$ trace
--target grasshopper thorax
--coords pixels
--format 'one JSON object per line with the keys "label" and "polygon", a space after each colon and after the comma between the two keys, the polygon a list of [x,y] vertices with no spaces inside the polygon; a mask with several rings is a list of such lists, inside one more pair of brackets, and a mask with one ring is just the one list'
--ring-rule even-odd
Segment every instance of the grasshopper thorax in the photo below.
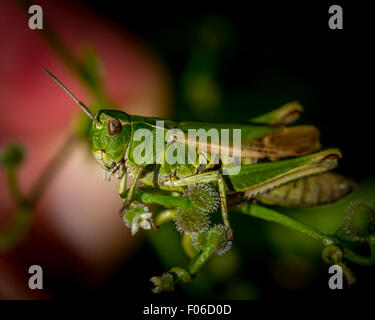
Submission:
{"label": "grasshopper thorax", "polygon": [[129,115],[121,111],[113,110],[100,110],[95,117],[97,121],[92,122],[90,133],[91,149],[95,159],[104,170],[111,171],[122,162],[132,134],[132,129]]}

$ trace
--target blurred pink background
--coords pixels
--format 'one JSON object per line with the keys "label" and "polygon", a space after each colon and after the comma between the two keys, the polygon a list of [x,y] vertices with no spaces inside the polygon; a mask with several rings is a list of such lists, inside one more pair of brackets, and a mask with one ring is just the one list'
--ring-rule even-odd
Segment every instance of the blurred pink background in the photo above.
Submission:
{"label": "blurred pink background", "polygon": [[[48,291],[29,290],[28,285],[28,267],[33,264],[41,265],[45,273],[62,274],[68,277],[71,273],[85,281],[89,287],[97,285],[116,270],[119,263],[131,255],[138,246],[139,237],[133,238],[118,216],[120,201],[117,195],[117,181],[104,182],[100,168],[93,160],[86,145],[82,142],[61,169],[43,197],[34,213],[34,221],[30,233],[13,251],[0,255],[0,298],[15,299],[52,298]],[[50,70],[80,99],[88,104],[92,101],[87,91],[45,44],[37,31],[28,29],[28,17],[15,1],[7,0],[2,2],[2,18],[0,22],[0,40],[3,45],[0,55],[0,147],[12,142],[22,143],[26,147],[27,157],[19,172],[22,190],[27,192],[70,133],[72,116],[80,112],[72,100],[41,70],[45,67]],[[168,75],[154,53],[134,36],[84,7],[55,1],[37,1],[42,6],[44,15],[73,52],[77,54],[82,47],[88,45],[96,50],[103,66],[103,83],[110,98],[127,113],[167,117],[171,99]],[[15,211],[6,185],[4,172],[0,169],[0,230]]]}

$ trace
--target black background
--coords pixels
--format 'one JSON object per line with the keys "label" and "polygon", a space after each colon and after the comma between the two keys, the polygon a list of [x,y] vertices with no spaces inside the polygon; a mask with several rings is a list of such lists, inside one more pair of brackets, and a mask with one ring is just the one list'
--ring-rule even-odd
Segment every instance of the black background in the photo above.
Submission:
{"label": "black background", "polygon": [[[276,3],[269,2],[262,4],[256,3],[230,2],[223,4],[215,2],[192,2],[180,4],[154,3],[123,3],[115,1],[82,1],[87,5],[139,36],[153,48],[172,74],[172,78],[177,84],[189,56],[189,30],[206,16],[221,16],[228,20],[232,26],[236,38],[220,73],[219,78],[227,88],[250,86],[258,81],[263,73],[275,71],[276,77],[278,71],[291,74],[296,79],[307,80],[310,86],[307,98],[314,101],[309,104],[303,103],[305,111],[303,118],[317,125],[322,132],[323,142],[327,147],[336,146],[344,151],[345,160],[342,164],[346,170],[359,179],[372,173],[372,143],[373,77],[372,12],[365,4],[344,2],[309,3],[303,2]],[[268,93],[264,91],[264,97],[271,99],[276,97],[287,102],[291,99],[305,102],[303,90],[286,91],[270,85]],[[342,5],[344,15],[344,30],[331,30],[328,26],[328,7],[334,4]],[[234,121],[243,119],[243,112],[235,112],[236,106],[230,105],[231,115],[236,114]],[[174,119],[183,119],[183,112],[176,112]],[[220,120],[227,120],[225,113]],[[279,78],[274,83],[283,82]]]}

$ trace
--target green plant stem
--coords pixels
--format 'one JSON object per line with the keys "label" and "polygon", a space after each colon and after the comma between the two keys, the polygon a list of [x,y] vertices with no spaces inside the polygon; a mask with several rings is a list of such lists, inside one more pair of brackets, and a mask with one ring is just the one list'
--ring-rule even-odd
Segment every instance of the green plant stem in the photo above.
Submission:
{"label": "green plant stem", "polygon": [[17,170],[16,168],[13,168],[6,170],[7,181],[10,192],[13,199],[13,200],[17,206],[23,204],[26,200],[21,191],[19,185],[17,175]]}
{"label": "green plant stem", "polygon": [[31,209],[29,205],[25,204],[26,205],[21,205],[17,208],[15,213],[8,222],[1,230],[0,235],[0,253],[3,252],[8,251],[16,246],[19,242],[23,240],[29,229],[30,229],[32,220]]}
{"label": "green plant stem", "polygon": [[360,265],[368,266],[372,266],[375,265],[375,234],[374,234],[369,237],[368,242],[369,247],[370,251],[370,256],[366,257],[366,256],[359,255],[351,250],[347,248],[346,249],[344,245],[341,241],[337,241],[337,244],[343,248],[344,256],[346,258],[351,261]]}
{"label": "green plant stem", "polygon": [[273,222],[277,223],[286,227],[297,231],[313,239],[321,242],[325,245],[330,245],[334,243],[335,238],[332,236],[292,218],[266,207],[259,206],[254,204],[247,203],[241,208],[241,212],[248,215],[263,219],[267,221]]}
{"label": "green plant stem", "polygon": [[368,242],[370,250],[370,256],[362,256],[347,248],[345,244],[331,235],[325,233],[317,229],[285,215],[275,211],[269,208],[247,203],[241,209],[242,213],[263,219],[267,221],[274,222],[299,232],[313,239],[322,242],[325,246],[329,245],[336,244],[342,248],[345,258],[355,263],[368,266],[375,265],[375,234],[370,236]]}
{"label": "green plant stem", "polygon": [[201,253],[199,254],[195,260],[193,260],[191,266],[189,267],[189,271],[191,275],[196,275],[201,268],[214,253],[216,248],[213,244],[209,243],[207,243],[207,244],[203,249]]}
{"label": "green plant stem", "polygon": [[[16,169],[7,170],[7,177],[9,188],[17,209],[15,214],[0,234],[0,250],[6,250],[16,245],[31,226],[31,216],[32,210],[62,165],[70,154],[76,137],[73,133],[67,140],[32,187],[29,197],[24,196],[19,187]],[[90,71],[84,65],[70,50],[64,43],[44,17],[44,29],[39,32],[48,45],[73,74],[77,76],[88,89],[94,98],[97,104],[105,105],[108,107],[112,105],[109,98],[105,93],[100,83],[96,82],[90,81]],[[18,0],[27,16],[28,9],[32,3],[27,0]]]}
{"label": "green plant stem", "polygon": [[65,161],[70,155],[73,149],[74,145],[77,140],[74,134],[71,134],[64,143],[60,149],[44,170],[41,175],[34,184],[31,189],[30,196],[28,197],[30,202],[33,207],[40,198]]}
{"label": "green plant stem", "polygon": [[16,212],[10,219],[5,226],[1,228],[0,237],[0,252],[6,251],[12,248],[23,239],[25,235],[29,229],[31,225],[31,205],[27,198],[23,194],[19,186],[17,175],[17,167],[13,168],[6,169],[6,175],[10,193],[13,200],[16,206]]}
{"label": "green plant stem", "polygon": [[159,212],[155,220],[155,224],[158,226],[162,225],[162,224],[170,221],[173,220],[173,219],[177,213],[177,210],[173,209],[167,209]]}
{"label": "green plant stem", "polygon": [[6,251],[16,246],[16,244],[22,240],[32,224],[32,211],[40,198],[66,159],[70,154],[73,148],[74,142],[76,140],[72,134],[65,142],[54,158],[50,162],[46,169],[36,181],[32,188],[29,196],[25,196],[20,189],[17,175],[18,169],[17,167],[7,169],[6,171],[8,187],[12,198],[16,206],[16,211],[7,224],[1,229],[0,236],[0,251]]}

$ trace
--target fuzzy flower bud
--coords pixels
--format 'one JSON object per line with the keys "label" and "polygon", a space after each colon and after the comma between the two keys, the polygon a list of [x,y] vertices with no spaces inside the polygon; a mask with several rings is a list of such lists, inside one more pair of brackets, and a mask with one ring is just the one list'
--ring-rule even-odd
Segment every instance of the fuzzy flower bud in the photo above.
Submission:
{"label": "fuzzy flower bud", "polygon": [[350,204],[346,210],[342,228],[338,232],[339,237],[344,240],[351,241],[357,241],[362,242],[367,241],[370,235],[375,232],[375,209],[371,205],[364,201],[356,200]]}
{"label": "fuzzy flower bud", "polygon": [[202,250],[205,246],[210,245],[214,246],[216,255],[222,255],[228,251],[231,247],[232,241],[230,240],[231,236],[229,228],[222,224],[217,224],[211,228],[201,233],[196,235],[193,240],[198,249]]}
{"label": "fuzzy flower bud", "polygon": [[153,293],[159,293],[163,291],[173,291],[174,289],[174,279],[171,273],[167,272],[159,276],[155,276],[151,278],[150,277],[150,281],[154,284],[155,287],[151,290]]}
{"label": "fuzzy flower bud", "polygon": [[201,183],[200,184],[196,184],[188,186],[184,191],[183,196],[192,200],[195,206],[199,208],[203,211],[210,213],[215,212],[219,207],[220,203],[220,199],[219,195],[217,191],[212,184]]}
{"label": "fuzzy flower bud", "polygon": [[205,230],[209,227],[210,223],[209,217],[207,213],[197,208],[192,208],[187,210],[178,209],[177,213],[174,217],[174,220],[177,230],[182,233],[193,234],[201,232]]}

